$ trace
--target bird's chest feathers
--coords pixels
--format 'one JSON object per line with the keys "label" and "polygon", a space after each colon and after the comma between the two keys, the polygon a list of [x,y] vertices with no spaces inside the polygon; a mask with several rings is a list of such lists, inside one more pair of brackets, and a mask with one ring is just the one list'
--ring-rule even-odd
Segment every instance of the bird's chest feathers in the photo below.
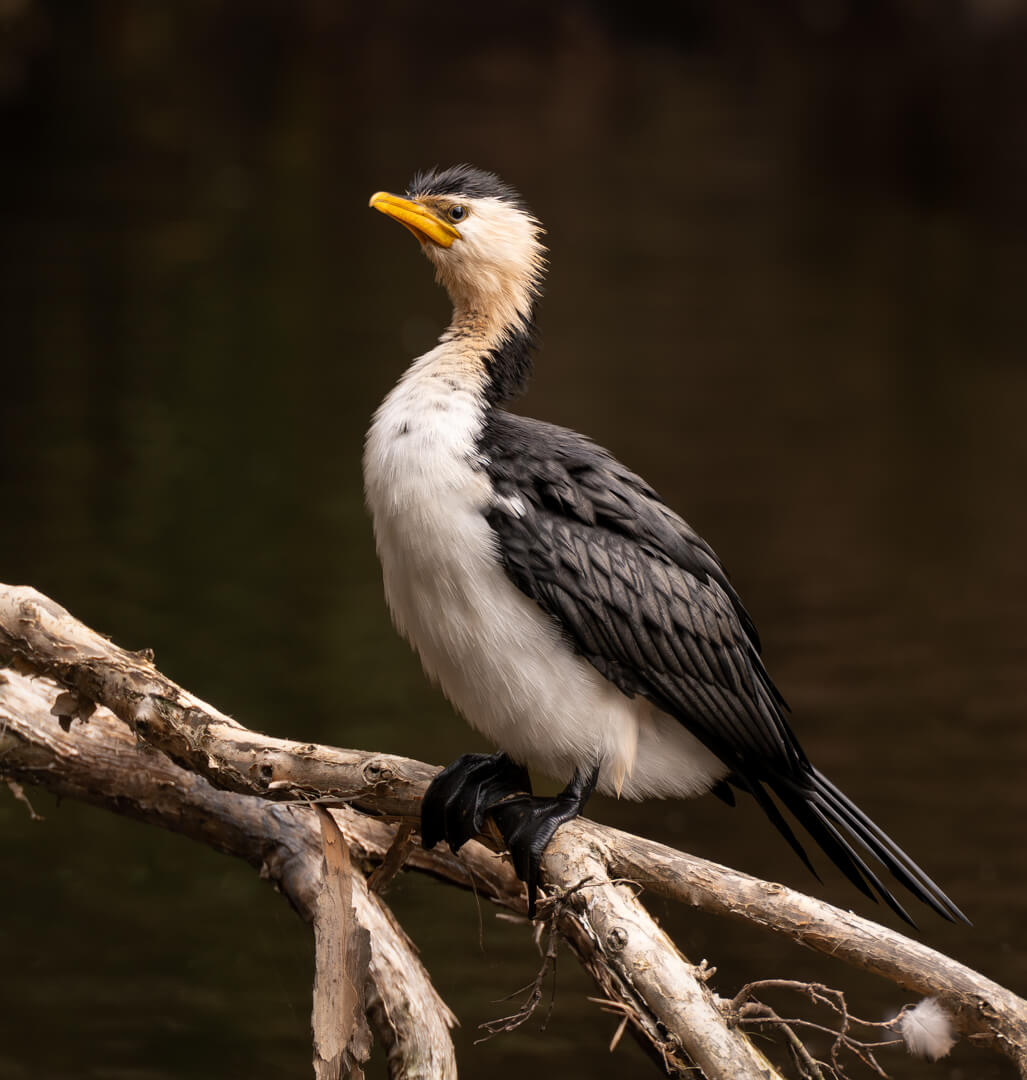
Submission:
{"label": "bird's chest feathers", "polygon": [[481,602],[480,591],[483,574],[496,566],[494,539],[484,516],[490,503],[491,489],[475,448],[483,417],[481,400],[472,383],[450,370],[430,367],[414,372],[398,385],[379,409],[368,435],[364,463],[368,505],[372,514],[387,597],[397,626],[421,648],[425,634],[447,629],[441,623],[473,622]]}

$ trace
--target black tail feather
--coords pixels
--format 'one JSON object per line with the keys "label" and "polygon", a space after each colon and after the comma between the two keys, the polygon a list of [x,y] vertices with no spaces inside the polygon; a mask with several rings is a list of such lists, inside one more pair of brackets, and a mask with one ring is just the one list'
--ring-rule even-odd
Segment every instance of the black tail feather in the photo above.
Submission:
{"label": "black tail feather", "polygon": [[916,923],[887,887],[882,882],[861,856],[851,846],[820,807],[810,802],[809,807],[823,827],[844,850],[861,872],[868,884],[886,904],[904,921],[915,929],[919,928]]}
{"label": "black tail feather", "polygon": [[727,779],[717,781],[710,790],[713,794],[727,805],[734,808],[736,804],[734,793]]}
{"label": "black tail feather", "polygon": [[[961,921],[969,925],[969,920],[932,879],[882,830],[839,789],[818,770],[812,768],[803,777],[769,777],[764,781],[816,843],[854,886],[871,899],[880,899],[904,921],[916,929],[916,923],[858,851],[853,842],[891,873],[909,892],[948,921]],[[761,782],[735,773],[731,782],[750,792],[805,865],[819,878],[796,835]]]}
{"label": "black tail feather", "polygon": [[871,854],[876,858],[913,894],[949,921],[960,921],[969,925],[969,920],[934,881],[880,828],[823,774],[814,768],[813,773],[818,795],[823,801],[822,806],[825,812],[841,825]]}
{"label": "black tail feather", "polygon": [[805,793],[780,783],[774,789],[786,806],[833,862],[856,888],[869,898],[874,900],[888,892],[865,862],[833,825],[831,821]]}
{"label": "black tail feather", "polygon": [[757,801],[772,823],[784,837],[800,859],[818,881],[821,880],[813,864],[793,830],[761,783],[747,778],[738,773],[733,781],[745,790],[749,791]]}

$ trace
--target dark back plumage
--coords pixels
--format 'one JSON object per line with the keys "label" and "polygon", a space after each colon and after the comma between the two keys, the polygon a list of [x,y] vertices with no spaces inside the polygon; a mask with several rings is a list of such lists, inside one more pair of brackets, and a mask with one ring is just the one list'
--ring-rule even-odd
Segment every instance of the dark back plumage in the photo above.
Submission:
{"label": "dark back plumage", "polygon": [[[647,483],[587,438],[560,427],[494,410],[487,419],[480,445],[496,493],[525,508],[519,516],[500,498],[487,517],[499,537],[504,564],[518,586],[557,618],[574,647],[627,695],[640,694],[680,719],[731,767],[744,769],[747,745],[752,755],[790,770],[806,759],[784,719],[785,703],[759,659],[760,643],[756,629],[711,547],[684,521],[671,511]],[[719,721],[725,722],[736,738],[723,738]]]}
{"label": "dark back plumage", "polygon": [[730,768],[729,784],[750,793],[807,866],[815,873],[807,854],[770,793],[777,797],[843,872],[866,896],[879,896],[908,923],[910,917],[850,842],[854,840],[889,869],[908,889],[946,918],[966,919],[932,880],[885,834],[810,763],[785,717],[787,707],[762,663],[757,631],[712,548],[642,480],[589,440],[569,430],[496,410],[489,410],[478,448],[498,498],[487,513],[507,575],[554,620],[570,646],[627,695],[641,695],[681,722]]}

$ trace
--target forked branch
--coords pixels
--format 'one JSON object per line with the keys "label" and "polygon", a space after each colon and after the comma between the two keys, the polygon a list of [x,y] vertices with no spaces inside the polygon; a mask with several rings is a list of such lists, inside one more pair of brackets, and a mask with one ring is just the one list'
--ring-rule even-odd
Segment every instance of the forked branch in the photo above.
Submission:
{"label": "forked branch", "polygon": [[[187,833],[259,865],[308,918],[317,883],[320,843],[309,802],[313,799],[347,807],[333,812],[362,871],[380,867],[376,885],[381,888],[401,864],[477,890],[506,909],[525,912],[523,890],[507,864],[481,843],[470,842],[458,857],[410,845],[410,827],[417,825],[420,799],[436,769],[409,759],[272,738],[250,731],[162,676],[148,654],[123,651],[33,589],[0,586],[0,662],[13,665],[0,674],[0,774],[99,804]],[[960,1032],[1011,1057],[1027,1077],[1027,1002],[955,961],[884,927],[779,885],[767,883],[626,833],[578,819],[560,829],[543,862],[554,925],[596,979],[605,1002],[611,1002],[671,1073],[697,1065],[709,1079],[780,1076],[742,1033],[738,1015],[711,993],[705,966],[689,964],[650,917],[637,897],[638,885],[719,915],[745,920],[890,979],[907,990],[936,997]],[[451,1020],[376,889],[368,891],[363,873],[354,875],[353,903],[360,923],[394,944],[397,969],[384,972],[385,958],[373,950],[366,996],[375,1028],[393,1052],[393,1076],[455,1076],[446,1026]],[[432,1030],[438,1054],[433,1073],[409,1071],[415,1048],[402,1042],[424,1023]],[[401,1015],[409,973],[423,980],[424,1017]],[[154,794],[171,774],[179,803],[172,812]],[[793,1046],[798,1064],[813,1076],[818,1065]],[[131,791],[111,786],[118,777],[137,786]],[[210,827],[211,806],[218,807],[218,828]]]}

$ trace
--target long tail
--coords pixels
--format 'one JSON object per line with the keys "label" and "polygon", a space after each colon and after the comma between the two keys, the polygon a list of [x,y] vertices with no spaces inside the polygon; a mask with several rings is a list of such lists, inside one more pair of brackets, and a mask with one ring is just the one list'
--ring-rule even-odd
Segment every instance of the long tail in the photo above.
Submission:
{"label": "long tail", "polygon": [[[767,779],[768,784],[784,805],[836,865],[859,890],[872,899],[880,898],[904,921],[915,927],[916,923],[867,863],[852,842],[882,865],[917,898],[947,920],[970,924],[968,919],[934,881],[885,833],[822,773],[812,767],[801,781],[791,778]],[[756,798],[773,823],[812,872],[816,873],[804,849],[778,808],[759,782],[743,784]]]}

